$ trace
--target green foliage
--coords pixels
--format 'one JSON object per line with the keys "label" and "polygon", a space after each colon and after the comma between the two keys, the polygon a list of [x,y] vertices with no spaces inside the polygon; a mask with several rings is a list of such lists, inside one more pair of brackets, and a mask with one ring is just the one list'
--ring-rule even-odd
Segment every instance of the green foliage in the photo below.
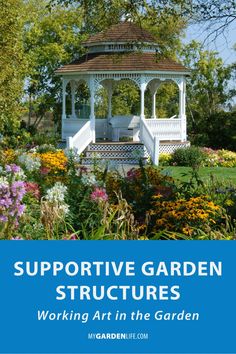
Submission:
{"label": "green foliage", "polygon": [[23,26],[23,0],[1,0],[0,3],[0,80],[0,133],[7,135],[11,135],[15,129],[19,127],[20,101],[22,95],[24,71],[25,71],[25,60],[23,52],[22,30]]}
{"label": "green foliage", "polygon": [[[179,41],[179,36],[186,25],[186,20],[184,12],[182,11],[186,6],[185,1],[181,0],[170,0],[168,6],[162,0],[158,1],[138,0],[133,1],[129,0],[93,1],[95,0],[76,0],[72,2],[75,8],[79,8],[84,19],[83,28],[84,32],[91,34],[99,32],[124,19],[140,23],[144,28],[148,28],[157,37],[161,52],[173,51],[173,49]],[[69,8],[71,5],[71,1],[65,0],[50,0],[52,7],[61,4],[67,5]]]}
{"label": "green foliage", "polygon": [[28,124],[30,126],[32,114],[37,114],[36,126],[41,120],[47,111],[52,111],[55,119],[59,118],[61,107],[61,99],[60,95],[61,89],[61,82],[60,78],[55,76],[55,70],[63,64],[68,63],[83,52],[81,44],[85,37],[80,31],[82,24],[82,18],[80,10],[73,7],[67,8],[58,5],[49,11],[47,0],[42,1],[28,0],[25,4],[24,10],[27,14],[27,20],[24,29],[24,42],[26,58],[29,64],[29,68],[26,79],[27,83],[26,94],[28,98],[29,119]]}
{"label": "green foliage", "polygon": [[210,115],[210,116],[205,118],[204,131],[199,127],[199,132],[193,137],[196,144],[203,146],[203,145],[213,147],[211,148],[219,149],[221,148],[236,151],[236,112],[227,112],[221,111]]}
{"label": "green foliage", "polygon": [[180,148],[178,149],[173,153],[172,160],[173,163],[179,166],[187,166],[191,167],[196,168],[200,167],[203,163],[205,158],[205,155],[203,151],[199,148],[194,146],[189,146],[191,147],[184,148]]}
{"label": "green foliage", "polygon": [[[208,139],[208,134],[216,130],[213,127],[217,125],[216,115],[229,105],[231,99],[234,94],[230,89],[230,80],[232,76],[232,66],[225,66],[222,59],[218,55],[218,53],[213,51],[203,50],[200,43],[193,41],[185,47],[182,52],[182,57],[186,66],[191,67],[191,75],[187,83],[187,103],[188,129],[191,141],[198,145],[211,145],[211,140]],[[220,133],[224,136],[224,132],[227,127],[223,124],[220,128]]]}
{"label": "green foliage", "polygon": [[[157,91],[156,98],[156,113],[158,118],[166,118],[171,117],[175,115],[178,115],[179,109],[179,91],[178,87],[175,83],[171,82],[167,82],[161,84]],[[151,109],[152,105],[151,100],[151,95],[146,94],[147,98],[147,100],[146,98],[148,113],[150,117],[151,115]],[[148,99],[149,96],[149,101]]]}
{"label": "green foliage", "polygon": [[[125,175],[112,171],[105,170],[98,166],[89,170],[77,162],[75,154],[71,151],[65,156],[63,152],[48,145],[30,151],[22,150],[1,150],[1,161],[0,178],[5,177],[11,182],[20,180],[24,195],[16,224],[12,227],[8,227],[10,218],[8,208],[8,196],[5,192],[4,184],[0,185],[0,191],[4,218],[0,218],[0,237],[11,239],[90,239],[94,240],[115,239],[154,239],[172,238],[177,239],[206,239],[207,231],[212,239],[227,239],[227,234],[222,232],[224,226],[229,234],[228,238],[232,239],[235,232],[236,206],[235,185],[226,185],[211,179],[206,182],[201,180],[196,169],[193,169],[187,181],[179,182],[163,174],[159,169],[152,166],[145,166],[141,164],[139,168],[133,168]],[[21,168],[15,164],[20,164]]]}

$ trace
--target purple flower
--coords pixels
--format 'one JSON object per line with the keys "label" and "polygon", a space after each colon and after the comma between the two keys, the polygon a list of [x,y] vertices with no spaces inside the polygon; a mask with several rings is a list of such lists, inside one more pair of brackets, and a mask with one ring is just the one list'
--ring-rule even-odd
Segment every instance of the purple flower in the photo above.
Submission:
{"label": "purple flower", "polygon": [[26,193],[25,186],[24,182],[22,181],[16,181],[12,183],[11,190],[12,194],[14,197],[18,197],[18,200],[22,200],[25,193]]}
{"label": "purple flower", "polygon": [[[21,202],[26,192],[24,182],[22,181],[13,181],[15,182],[4,184],[0,184],[0,223],[5,223],[9,222],[10,225],[16,227],[18,226],[18,220],[20,216],[24,213],[25,205]],[[18,166],[15,165],[9,165],[6,167],[9,171],[12,166],[14,171],[18,171]]]}
{"label": "purple flower", "polygon": [[9,220],[8,219],[7,216],[3,215],[0,215],[0,222],[5,223]]}
{"label": "purple flower", "polygon": [[6,165],[5,167],[5,171],[11,173],[9,172],[15,173],[19,173],[21,170],[20,166],[18,166],[15,164],[9,164],[11,165]]}
{"label": "purple flower", "polygon": [[18,236],[14,237],[12,237],[11,240],[24,240],[22,237]]}

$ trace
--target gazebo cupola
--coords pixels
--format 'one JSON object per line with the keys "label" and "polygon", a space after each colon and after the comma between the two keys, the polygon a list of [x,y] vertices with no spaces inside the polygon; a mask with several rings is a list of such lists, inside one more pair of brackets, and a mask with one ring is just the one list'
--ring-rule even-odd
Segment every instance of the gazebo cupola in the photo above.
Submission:
{"label": "gazebo cupola", "polygon": [[[190,74],[188,69],[179,63],[169,58],[162,58],[157,55],[158,45],[152,35],[138,25],[131,22],[122,22],[104,31],[92,36],[83,44],[88,53],[73,62],[58,69],[56,73],[62,76],[63,90],[62,125],[62,139],[70,137],[69,142],[70,147],[77,147],[79,152],[83,151],[90,142],[90,138],[94,142],[102,137],[110,139],[109,132],[110,123],[114,129],[123,129],[128,124],[127,129],[135,129],[134,139],[144,139],[143,135],[146,128],[150,131],[153,139],[186,142],[186,124],[185,103],[186,99],[185,86],[186,77]],[[136,83],[140,91],[140,113],[132,126],[132,117],[118,117],[115,123],[112,114],[112,96],[115,84],[122,79],[129,79]],[[158,88],[163,81],[174,81],[179,87],[179,112],[177,112],[176,118],[156,119],[156,94]],[[90,93],[90,118],[88,122],[77,118],[75,110],[75,93],[80,82],[87,83]],[[102,120],[95,119],[95,95],[100,85],[107,89],[108,95],[108,116]],[[145,92],[148,88],[152,95],[152,117],[145,117]],[[69,83],[71,87],[71,116],[66,116],[66,88]],[[119,133],[111,136],[119,137]]]}
{"label": "gazebo cupola", "polygon": [[112,26],[111,28],[104,32],[99,33],[89,38],[83,45],[88,49],[88,53],[110,53],[131,52],[135,52],[139,51],[143,52],[156,53],[158,46],[153,36],[148,32],[137,25],[131,22],[124,22],[117,25]]}

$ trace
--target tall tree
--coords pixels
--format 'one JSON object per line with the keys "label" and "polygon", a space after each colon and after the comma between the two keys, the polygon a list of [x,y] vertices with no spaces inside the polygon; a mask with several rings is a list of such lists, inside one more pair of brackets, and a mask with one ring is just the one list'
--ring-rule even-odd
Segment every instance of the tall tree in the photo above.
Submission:
{"label": "tall tree", "polygon": [[0,16],[0,132],[4,134],[7,133],[12,133],[19,125],[20,103],[22,95],[23,83],[25,68],[25,62],[23,50],[23,41],[22,37],[23,29],[23,4],[21,0],[0,0],[0,9],[1,7]]}
{"label": "tall tree", "polygon": [[236,0],[192,0],[191,12],[189,10],[189,14],[193,21],[198,23],[205,24],[205,28],[208,32],[207,37],[214,39],[218,36],[224,34],[225,30],[228,29],[231,24],[236,21]]}
{"label": "tall tree", "polygon": [[201,44],[195,41],[193,41],[186,46],[182,52],[182,54],[185,65],[191,68],[191,76],[188,81],[187,88],[187,111],[189,119],[189,129],[194,134],[203,134],[208,132],[215,114],[226,109],[235,93],[234,91],[230,89],[230,80],[232,76],[232,66],[225,66],[222,60],[215,51],[202,50]]}
{"label": "tall tree", "polygon": [[36,0],[27,0],[25,3],[25,11],[28,15],[24,31],[24,39],[25,53],[29,64],[29,68],[26,79],[26,93],[29,100],[29,124],[31,119],[31,112],[37,115],[34,124],[36,126],[44,116],[46,112],[51,110],[55,117],[60,109],[60,102],[61,82],[60,78],[55,76],[55,70],[60,66],[79,56],[83,50],[81,44],[85,37],[81,32],[81,24],[82,20],[81,11],[73,7],[65,8],[64,6],[58,5],[49,11],[47,0],[38,1]]}

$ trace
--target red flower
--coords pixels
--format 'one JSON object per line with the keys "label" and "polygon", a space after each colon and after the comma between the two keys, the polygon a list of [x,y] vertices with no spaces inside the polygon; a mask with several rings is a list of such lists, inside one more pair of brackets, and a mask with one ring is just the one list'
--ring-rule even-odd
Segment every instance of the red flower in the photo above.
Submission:
{"label": "red flower", "polygon": [[31,182],[24,182],[24,185],[26,192],[31,194],[32,195],[38,200],[40,199],[40,194],[39,185],[37,183]]}

